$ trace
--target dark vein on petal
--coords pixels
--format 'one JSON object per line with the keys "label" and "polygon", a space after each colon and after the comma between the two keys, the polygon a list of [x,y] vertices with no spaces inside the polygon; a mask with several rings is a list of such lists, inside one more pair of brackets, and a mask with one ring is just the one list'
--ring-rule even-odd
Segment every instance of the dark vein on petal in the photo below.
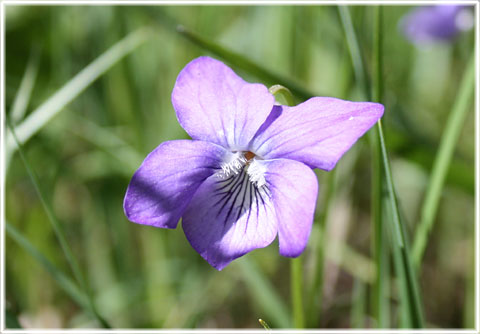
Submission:
{"label": "dark vein on petal", "polygon": [[[230,185],[230,188],[226,189],[225,191],[221,191],[223,189],[219,189],[220,191],[213,195],[216,196],[226,194],[232,193],[231,192],[231,190],[237,185],[238,185],[240,178],[241,175],[239,174],[237,174],[233,180],[229,182],[230,183],[226,186]],[[217,189],[216,191],[218,191]]]}
{"label": "dark vein on petal", "polygon": [[[239,194],[242,192],[244,183],[245,183],[244,180],[248,183],[248,178],[243,177],[241,185],[238,191],[236,191],[236,194],[234,199],[231,204],[230,208],[227,214],[227,216],[225,220],[225,225],[228,220],[232,212],[233,208],[235,204]],[[247,173],[244,172],[245,176]],[[240,211],[241,213],[241,209],[240,207]]]}
{"label": "dark vein on petal", "polygon": [[214,196],[223,195],[221,199],[217,201],[214,205],[215,206],[221,202],[226,198],[228,203],[228,197],[231,196],[232,192],[233,189],[238,186],[240,178],[240,174],[237,174],[237,176],[234,181],[232,186],[227,190],[226,191],[215,194],[214,195]]}
{"label": "dark vein on petal", "polygon": [[[257,225],[258,223],[258,221],[260,208],[258,200],[258,197],[259,196],[261,195],[259,193],[257,187],[254,186],[255,193],[256,207]],[[256,195],[258,194],[258,196]]]}
{"label": "dark vein on petal", "polygon": [[219,181],[217,181],[217,184],[224,182],[228,182],[227,183],[223,185],[219,188],[215,189],[215,193],[216,191],[217,193],[229,186],[233,183],[235,182],[235,180],[236,176],[233,176],[228,179]]}
{"label": "dark vein on petal", "polygon": [[[250,216],[252,208],[252,187],[254,186],[253,183],[250,182],[249,185],[249,201],[248,210],[248,214],[245,225],[245,230],[244,234],[246,234],[248,226]],[[257,227],[258,225],[258,219],[257,221]]]}
{"label": "dark vein on petal", "polygon": [[[238,221],[241,215],[245,200],[247,191],[245,188],[245,191],[243,193],[243,197],[242,202],[240,206],[240,209],[237,216],[236,220]],[[247,178],[246,185],[247,186],[248,186],[252,183],[249,182],[249,178]],[[242,188],[243,190],[243,186],[242,184]]]}
{"label": "dark vein on petal", "polygon": [[[225,201],[217,214],[217,218],[223,210],[223,209],[237,190],[239,185],[242,185],[245,178],[246,173],[242,173],[242,178],[240,182],[236,182],[238,183],[230,189],[220,201],[215,204],[216,205],[224,199],[225,199]],[[225,223],[226,225],[226,220]]]}

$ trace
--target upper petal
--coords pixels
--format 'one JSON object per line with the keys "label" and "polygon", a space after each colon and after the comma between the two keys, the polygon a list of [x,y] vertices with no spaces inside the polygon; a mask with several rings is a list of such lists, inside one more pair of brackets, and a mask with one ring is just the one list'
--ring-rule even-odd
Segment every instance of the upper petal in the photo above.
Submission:
{"label": "upper petal", "polygon": [[206,142],[186,140],[164,142],[148,155],[133,176],[126,193],[124,201],[124,210],[127,217],[132,222],[166,228],[176,228],[179,219],[196,191],[203,181],[211,175],[219,168],[226,151],[220,146]]}
{"label": "upper petal", "polygon": [[209,141],[234,150],[245,150],[258,129],[265,120],[273,107],[274,97],[264,85],[247,83],[233,72],[228,66],[217,60],[207,57],[200,57],[190,62],[180,73],[172,93],[172,102],[180,124],[193,139]]}
{"label": "upper petal", "polygon": [[302,163],[296,161],[284,159],[262,161],[265,166],[265,179],[270,190],[275,208],[278,224],[279,250],[281,255],[289,257],[296,257],[300,255],[306,247],[312,227],[315,208],[318,190],[318,181],[312,169]]}
{"label": "upper petal", "polygon": [[383,114],[384,108],[382,104],[366,102],[351,102],[334,98],[314,97],[295,107],[277,106],[273,109],[267,120],[255,136],[250,145],[250,151],[267,159],[284,158],[296,160],[304,163],[313,168],[320,168],[326,170],[331,170],[344,153],[368,130],[378,121]]}
{"label": "upper petal", "polygon": [[250,181],[247,173],[243,169],[241,172],[226,179],[219,179],[217,175],[210,176],[199,188],[182,218],[182,226],[187,238],[195,250],[216,269],[221,270],[233,260],[257,248],[267,247],[275,238],[277,233],[277,223],[274,209],[269,190],[264,187],[257,187]]}

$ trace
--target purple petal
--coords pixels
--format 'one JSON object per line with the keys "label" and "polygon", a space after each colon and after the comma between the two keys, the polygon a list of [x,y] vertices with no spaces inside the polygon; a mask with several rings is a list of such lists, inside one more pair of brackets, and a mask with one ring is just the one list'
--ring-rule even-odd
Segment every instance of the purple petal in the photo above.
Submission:
{"label": "purple petal", "polygon": [[250,150],[256,154],[266,159],[286,158],[302,162],[313,168],[320,168],[326,170],[331,170],[344,153],[367,131],[378,121],[383,114],[383,106],[377,103],[344,101],[336,98],[316,97],[294,107],[280,106],[273,108],[271,115],[255,136],[250,145]]}
{"label": "purple petal", "polygon": [[462,8],[462,6],[452,5],[440,5],[434,6],[423,7],[415,9],[402,18],[400,26],[404,34],[411,42],[419,44],[428,43],[434,41],[448,41],[455,37],[459,31],[457,19],[457,14]]}
{"label": "purple petal", "polygon": [[314,173],[308,166],[296,161],[284,159],[280,159],[262,162],[266,165],[266,170],[265,178],[272,195],[278,222],[279,250],[281,255],[289,257],[296,257],[300,255],[306,247],[311,230],[314,214],[318,189],[318,182]]}
{"label": "purple petal", "polygon": [[192,61],[182,70],[177,79],[172,95],[172,102],[181,125],[193,139],[209,141],[234,150],[245,150],[258,129],[268,116],[273,106],[274,100],[273,96],[264,85],[247,83],[233,72],[228,66],[217,60],[207,57],[201,57]]}
{"label": "purple petal", "polygon": [[129,220],[136,223],[165,228],[175,228],[181,216],[201,183],[211,175],[219,168],[223,157],[226,152],[222,147],[207,142],[184,140],[164,142],[148,155],[134,175],[128,187],[124,201],[124,211]]}
{"label": "purple petal", "polygon": [[277,232],[277,226],[274,207],[267,188],[257,188],[249,179],[245,170],[227,179],[222,180],[216,175],[211,176],[201,185],[184,214],[181,222],[186,236],[194,249],[216,269],[221,270],[233,260],[257,248],[267,247],[275,239]]}

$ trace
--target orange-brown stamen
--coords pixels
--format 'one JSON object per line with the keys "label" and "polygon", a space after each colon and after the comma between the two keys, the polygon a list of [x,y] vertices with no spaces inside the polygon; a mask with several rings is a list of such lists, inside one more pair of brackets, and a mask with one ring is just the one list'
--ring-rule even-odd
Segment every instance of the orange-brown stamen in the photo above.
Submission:
{"label": "orange-brown stamen", "polygon": [[244,156],[247,161],[249,161],[255,157],[255,154],[249,151],[248,151],[244,153]]}

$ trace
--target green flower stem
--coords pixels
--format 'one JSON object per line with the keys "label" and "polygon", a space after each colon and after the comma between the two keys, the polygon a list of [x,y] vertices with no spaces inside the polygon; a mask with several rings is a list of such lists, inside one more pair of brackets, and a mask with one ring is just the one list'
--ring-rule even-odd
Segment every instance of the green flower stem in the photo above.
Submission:
{"label": "green flower stem", "polygon": [[[291,260],[291,293],[293,313],[293,320],[295,328],[304,328],[305,326],[304,314],[303,305],[303,270],[301,257],[299,257]],[[288,105],[292,106],[294,102],[292,94],[288,89],[281,85],[277,85],[270,86],[269,90],[272,95],[281,94],[285,99]]]}
{"label": "green flower stem", "polygon": [[321,319],[321,302],[323,298],[323,283],[325,259],[325,249],[327,244],[326,233],[326,224],[335,192],[336,169],[334,169],[329,173],[327,175],[326,194],[324,202],[325,203],[318,222],[319,234],[319,238],[316,251],[316,265],[311,288],[307,298],[308,302],[308,309],[307,307],[308,315],[308,326],[314,328],[316,327]]}
{"label": "green flower stem", "polygon": [[474,91],[475,79],[475,51],[474,51],[466,68],[455,103],[446,122],[446,127],[443,133],[438,151],[434,162],[423,205],[421,211],[421,217],[416,232],[413,247],[413,258],[416,268],[420,267],[422,259],[428,240],[429,233],[433,226],[446,176],[451,163],[454,151],[467,114],[471,110],[469,107]]}
{"label": "green flower stem", "polygon": [[291,106],[295,105],[294,104],[293,96],[289,89],[281,85],[277,84],[270,87],[269,90],[270,93],[275,96],[277,94],[281,94],[281,95],[286,101],[287,105]]}
{"label": "green flower stem", "polygon": [[302,293],[303,279],[303,271],[302,260],[301,256],[291,260],[291,288],[294,328],[304,328],[305,326],[304,322],[303,299]]}

